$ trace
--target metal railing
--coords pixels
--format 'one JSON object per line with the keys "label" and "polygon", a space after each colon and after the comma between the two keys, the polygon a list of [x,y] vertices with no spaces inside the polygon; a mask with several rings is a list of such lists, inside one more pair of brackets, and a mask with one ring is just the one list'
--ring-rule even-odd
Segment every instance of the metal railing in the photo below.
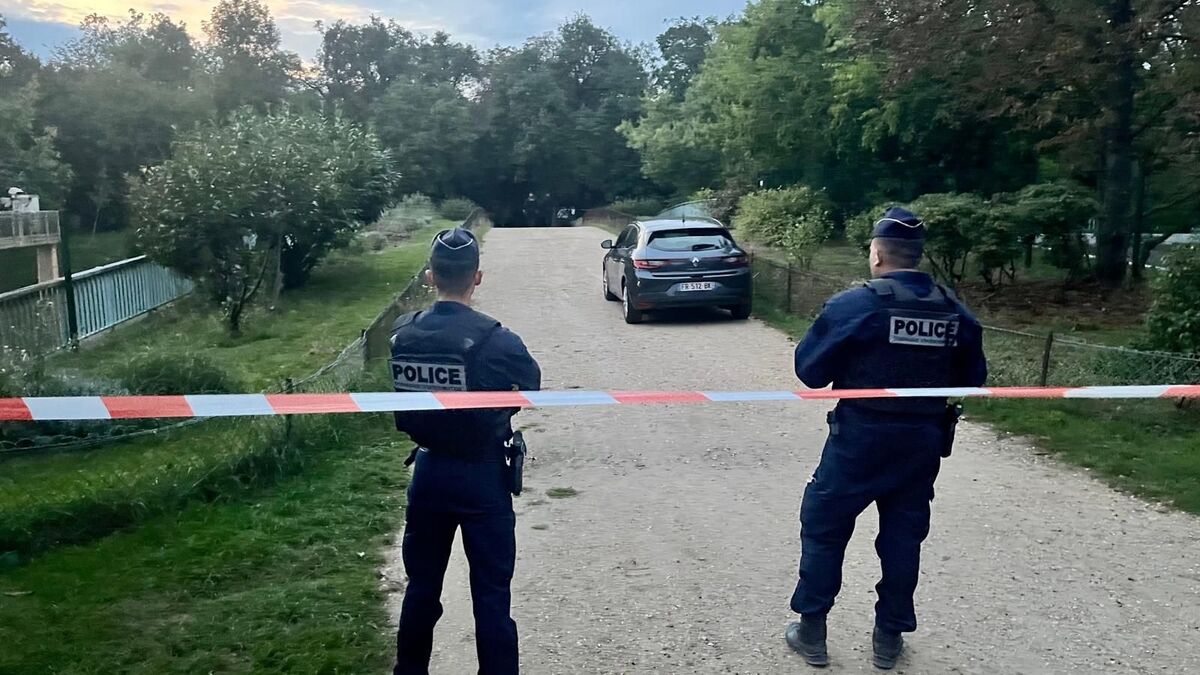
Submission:
{"label": "metal railing", "polygon": [[[358,337],[343,349],[337,357],[303,379],[287,379],[270,389],[270,393],[339,393],[351,390],[360,377],[385,376],[390,355],[390,334],[395,320],[402,314],[427,306],[432,299],[432,289],[425,285],[424,266],[361,333]],[[206,423],[208,418],[195,418],[177,422],[162,420],[149,420],[119,424],[93,421],[50,423],[12,423],[0,431],[0,458],[46,451],[70,451],[86,449]],[[487,212],[477,208],[461,225],[474,230],[490,227],[492,223]],[[92,393],[99,391],[110,394],[122,393],[120,384],[110,381],[94,381],[89,383]],[[118,263],[82,273],[84,280],[95,277],[103,278],[105,272],[122,264]],[[246,424],[276,424],[279,420],[267,418]],[[0,315],[7,317],[7,310],[0,295]],[[282,423],[290,428],[291,421],[288,417]],[[50,283],[45,290],[55,290]],[[59,325],[66,326],[64,317]],[[140,258],[125,263],[144,260]]]}
{"label": "metal railing", "polygon": [[176,272],[151,262],[144,255],[84,271],[74,276],[79,337],[84,338],[92,336],[168,303],[188,294],[195,288],[190,280]]}
{"label": "metal railing", "polygon": [[[73,277],[79,339],[95,335],[184,296],[193,290],[192,282],[173,271],[151,262],[144,255],[81,272]],[[72,340],[67,313],[67,286],[61,279],[0,294],[0,346],[38,354],[45,354],[69,346]]]}
{"label": "metal railing", "polygon": [[58,211],[19,212],[5,211],[0,213],[0,249],[55,244],[59,242],[61,237]]}

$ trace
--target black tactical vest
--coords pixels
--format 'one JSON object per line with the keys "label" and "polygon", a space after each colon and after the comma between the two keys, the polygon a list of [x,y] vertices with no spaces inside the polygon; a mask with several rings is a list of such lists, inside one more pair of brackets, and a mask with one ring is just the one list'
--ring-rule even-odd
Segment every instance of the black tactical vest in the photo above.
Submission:
{"label": "black tactical vest", "polygon": [[[895,279],[881,278],[869,282],[866,286],[882,300],[877,315],[863,324],[868,334],[859,336],[858,351],[849,357],[848,369],[835,384],[838,388],[849,389],[949,387],[953,381],[953,355],[962,321],[958,306],[951,293],[938,284],[927,297],[919,297]],[[884,398],[847,401],[842,404],[859,410],[918,415],[939,415],[944,412],[946,399],[942,398]]]}
{"label": "black tactical vest", "polygon": [[[401,316],[395,324],[391,340],[391,369],[395,390],[399,392],[429,392],[478,391],[483,389],[478,378],[477,354],[501,324],[494,319],[478,312],[464,312],[452,328],[422,329],[417,319],[421,312]],[[497,410],[439,410],[396,412],[396,429],[408,434],[414,443],[431,451],[471,459],[489,457],[512,434],[509,425],[510,413]]]}

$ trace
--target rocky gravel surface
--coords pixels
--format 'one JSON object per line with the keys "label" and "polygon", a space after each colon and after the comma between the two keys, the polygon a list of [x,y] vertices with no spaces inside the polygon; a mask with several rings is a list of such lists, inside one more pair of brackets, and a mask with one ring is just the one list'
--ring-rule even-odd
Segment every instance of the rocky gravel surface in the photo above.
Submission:
{"label": "rocky gravel surface", "polygon": [[[783,641],[799,550],[797,513],[803,486],[816,465],[824,439],[826,403],[799,403],[583,408],[523,412],[519,417],[535,458],[527,468],[527,493],[517,500],[518,553],[513,609],[521,636],[523,670],[530,673],[776,673],[808,669]],[[899,673],[1200,673],[1200,520],[1119,494],[1079,470],[1041,456],[1025,442],[969,421],[961,427],[955,456],[943,465],[917,598],[920,629],[911,636]],[[736,322],[716,312],[668,314],[634,327],[622,323],[618,304],[603,301],[599,276],[603,231],[582,229],[492,229],[486,239],[479,307],[521,334],[544,369],[546,389],[795,389],[789,338],[757,321]],[[872,672],[869,643],[878,566],[872,545],[878,518],[869,510],[861,519],[846,558],[845,587],[830,618],[831,673]],[[432,667],[434,673],[468,673],[476,670],[466,562],[459,546],[450,565]],[[397,546],[384,576],[397,610],[404,579]]]}

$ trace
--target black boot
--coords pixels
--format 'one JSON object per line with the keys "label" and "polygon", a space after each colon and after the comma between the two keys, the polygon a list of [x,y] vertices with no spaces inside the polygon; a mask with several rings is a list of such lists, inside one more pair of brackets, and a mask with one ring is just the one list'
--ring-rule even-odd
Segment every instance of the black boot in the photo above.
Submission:
{"label": "black boot", "polygon": [[904,642],[901,634],[883,630],[876,625],[872,636],[873,649],[873,662],[876,667],[883,670],[890,670],[894,668],[903,650]]}
{"label": "black boot", "polygon": [[826,616],[802,616],[801,621],[792,623],[788,627],[786,633],[786,640],[789,646],[800,654],[808,665],[816,667],[824,667],[828,665],[829,661],[826,642]]}

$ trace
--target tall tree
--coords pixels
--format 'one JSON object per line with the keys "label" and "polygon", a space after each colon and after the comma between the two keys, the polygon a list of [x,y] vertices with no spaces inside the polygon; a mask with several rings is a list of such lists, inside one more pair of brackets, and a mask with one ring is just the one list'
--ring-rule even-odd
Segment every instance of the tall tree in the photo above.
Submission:
{"label": "tall tree", "polygon": [[[650,159],[645,166],[653,178],[664,180],[685,191],[709,185],[686,184],[679,181],[700,178],[704,173],[688,169],[689,162],[707,157],[719,159],[716,172],[720,177],[774,186],[802,182],[820,188],[823,184],[822,170],[829,147],[826,112],[829,106],[830,82],[823,62],[827,35],[810,5],[782,0],[766,0],[748,6],[742,20],[717,26],[715,39],[700,72],[686,92],[683,102],[650,105],[650,114],[639,127],[627,126],[623,129],[633,145],[645,153],[655,148],[676,158],[663,163]],[[666,169],[671,175],[655,174],[656,169]]]}
{"label": "tall tree", "polygon": [[186,126],[210,115],[211,103],[196,49],[183,26],[160,14],[148,16],[133,11],[124,21],[115,22],[100,16],[89,16],[81,25],[81,37],[62,47],[44,75],[38,114],[45,124],[57,128],[56,146],[75,174],[66,199],[67,209],[93,226],[121,226],[125,221],[125,177],[145,166],[159,162],[167,156],[177,126]]}
{"label": "tall tree", "polygon": [[1183,107],[1194,105],[1195,87],[1189,86],[1168,96],[1154,96],[1156,105],[1140,105],[1158,86],[1161,75],[1179,67],[1180,51],[1196,39],[1198,5],[1192,0],[1066,0],[1050,3],[1039,0],[979,0],[972,2],[945,2],[938,0],[855,0],[856,30],[868,50],[886,55],[890,83],[897,84],[927,77],[954,93],[955,99],[987,116],[1010,118],[1039,133],[1046,147],[1093,147],[1089,163],[1102,206],[1098,235],[1097,274],[1105,281],[1116,284],[1125,277],[1130,239],[1138,138]]}
{"label": "tall tree", "polygon": [[471,46],[453,42],[447,34],[440,32],[429,38],[416,35],[395,22],[372,17],[366,24],[354,24],[338,21],[322,29],[322,46],[318,56],[321,73],[320,82],[328,102],[338,106],[350,117],[363,121],[370,117],[371,108],[393,84],[446,84],[459,89],[479,77],[481,67],[478,54]]}
{"label": "tall tree", "polygon": [[396,188],[399,194],[421,193],[439,198],[461,195],[465,188],[465,175],[469,173],[473,147],[479,135],[474,105],[452,85],[396,82],[370,108],[375,130],[383,144],[391,150],[396,166],[401,168]]}
{"label": "tall tree", "polygon": [[41,127],[35,116],[38,93],[37,73],[40,63],[17,45],[6,30],[4,20],[0,17],[0,190],[17,187],[40,196],[43,204],[51,208],[60,207],[70,178],[70,170],[61,160],[54,146],[55,129]]}
{"label": "tall tree", "polygon": [[203,26],[208,39],[208,45],[214,64],[214,96],[218,113],[223,115],[248,104],[262,113],[271,105],[284,99],[301,67],[300,59],[296,54],[282,50],[280,33],[266,4],[260,0],[221,0],[213,9],[210,18]]}
{"label": "tall tree", "polygon": [[37,75],[41,65],[36,58],[18,45],[7,30],[7,21],[0,15],[0,85],[2,93],[8,93],[24,87]]}
{"label": "tall tree", "polygon": [[656,89],[667,94],[674,100],[681,101],[692,81],[699,73],[708,49],[714,38],[714,32],[717,22],[714,18],[702,19],[697,17],[690,19],[678,19],[665,31],[656,38],[660,62],[653,74],[653,83]]}
{"label": "tall tree", "polygon": [[554,34],[530,40],[522,48],[496,49],[490,54],[478,97],[483,131],[477,146],[472,189],[468,196],[494,210],[501,221],[548,220],[554,206],[589,207],[635,191],[641,182],[637,154],[623,143],[616,129],[623,121],[637,118],[647,77],[640,55],[582,16],[565,23]]}

